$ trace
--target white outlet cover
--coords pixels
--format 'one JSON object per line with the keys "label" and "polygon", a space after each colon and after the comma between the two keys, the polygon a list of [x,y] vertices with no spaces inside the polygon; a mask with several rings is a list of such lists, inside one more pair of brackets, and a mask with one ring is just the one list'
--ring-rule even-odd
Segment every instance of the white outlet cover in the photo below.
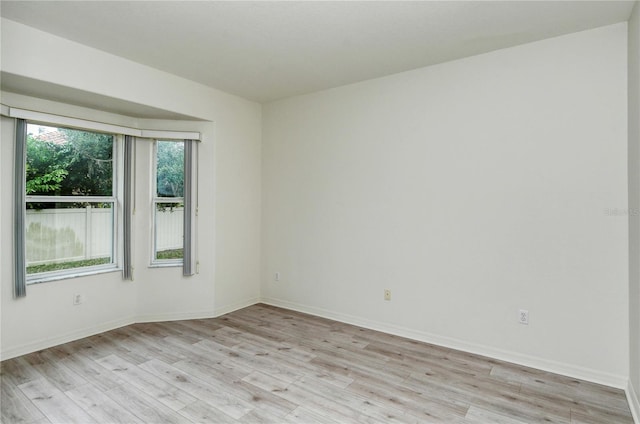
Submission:
{"label": "white outlet cover", "polygon": [[522,324],[528,325],[529,323],[529,312],[528,310],[520,309],[518,312],[518,322]]}

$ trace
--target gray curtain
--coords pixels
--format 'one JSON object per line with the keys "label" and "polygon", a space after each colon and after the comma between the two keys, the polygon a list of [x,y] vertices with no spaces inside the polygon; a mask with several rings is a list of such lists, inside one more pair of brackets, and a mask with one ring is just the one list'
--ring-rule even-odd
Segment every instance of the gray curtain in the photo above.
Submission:
{"label": "gray curtain", "polygon": [[126,135],[124,139],[124,177],[123,202],[123,280],[133,280],[132,253],[132,230],[133,208],[133,183],[132,179],[134,155],[133,156],[134,148],[133,150],[135,140],[133,136]]}
{"label": "gray curtain", "polygon": [[27,124],[25,120],[21,119],[16,119],[16,132],[14,152],[14,235],[14,298],[26,297],[26,281],[25,218],[26,213],[25,208],[25,193],[26,189],[25,172],[26,156]]}
{"label": "gray curtain", "polygon": [[196,270],[195,261],[194,242],[194,213],[195,209],[194,200],[194,157],[196,140],[184,140],[184,209],[183,232],[184,236],[183,253],[183,276],[189,276],[194,275]]}

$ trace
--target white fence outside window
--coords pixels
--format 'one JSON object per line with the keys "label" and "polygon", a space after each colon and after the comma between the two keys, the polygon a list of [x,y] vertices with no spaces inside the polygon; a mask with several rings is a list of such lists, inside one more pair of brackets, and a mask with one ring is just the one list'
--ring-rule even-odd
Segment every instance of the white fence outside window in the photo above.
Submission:
{"label": "white fence outside window", "polygon": [[[53,209],[36,210],[28,209],[26,213],[26,250],[27,266],[107,257],[111,255],[112,248],[110,232],[112,228],[112,208],[95,208],[87,207],[85,208]],[[157,235],[157,247],[159,251],[182,248],[183,242],[182,229],[183,208],[172,208],[174,210],[158,211],[156,217],[157,222],[162,230]]]}

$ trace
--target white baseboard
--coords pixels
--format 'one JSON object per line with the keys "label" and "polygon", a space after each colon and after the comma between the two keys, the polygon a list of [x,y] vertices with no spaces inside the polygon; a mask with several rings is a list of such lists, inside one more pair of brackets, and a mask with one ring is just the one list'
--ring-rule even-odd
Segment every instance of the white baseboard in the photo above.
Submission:
{"label": "white baseboard", "polygon": [[261,302],[259,297],[252,298],[226,305],[221,306],[214,309],[164,314],[155,314],[141,315],[136,318],[136,322],[143,323],[151,322],[174,321],[194,319],[199,319],[214,318],[255,304]]}
{"label": "white baseboard", "polygon": [[22,345],[9,348],[0,352],[0,360],[5,360],[20,356],[44,349],[88,337],[118,328],[137,323],[171,321],[212,318],[217,317],[260,302],[260,298],[256,297],[246,300],[208,310],[161,314],[150,314],[116,320],[95,326],[74,331],[63,335],[39,340]]}
{"label": "white baseboard", "polygon": [[132,317],[112,321],[95,326],[78,330],[59,336],[52,337],[39,340],[4,350],[0,354],[0,360],[4,360],[9,359],[48,348],[98,334],[135,323],[135,319]]}
{"label": "white baseboard", "polygon": [[137,323],[152,322],[173,321],[190,319],[211,318],[215,316],[213,310],[182,313],[147,315],[140,316],[133,318],[129,318],[112,321],[92,327],[86,328],[68,333],[64,335],[39,340],[0,351],[0,360],[4,360],[27,354],[62,344],[70,342],[102,333],[118,328]]}
{"label": "white baseboard", "polygon": [[135,322],[138,323],[162,322],[165,321],[176,321],[194,319],[201,319],[210,318],[214,317],[214,311],[210,309],[205,310],[195,311],[172,313],[151,314],[141,315],[137,316]]}
{"label": "white baseboard", "polygon": [[262,302],[259,297],[254,297],[248,299],[230,304],[219,306],[215,308],[215,318],[237,310]]}
{"label": "white baseboard", "polygon": [[282,300],[270,298],[263,298],[261,302],[274,306],[285,308],[342,322],[415,340],[489,357],[500,360],[542,370],[621,389],[626,390],[628,378],[570,364],[553,361],[487,346],[468,342],[461,340],[402,327],[324,309]]}
{"label": "white baseboard", "polygon": [[626,395],[632,415],[635,423],[640,424],[640,403],[638,397],[631,381],[632,380],[628,380],[625,390]]}

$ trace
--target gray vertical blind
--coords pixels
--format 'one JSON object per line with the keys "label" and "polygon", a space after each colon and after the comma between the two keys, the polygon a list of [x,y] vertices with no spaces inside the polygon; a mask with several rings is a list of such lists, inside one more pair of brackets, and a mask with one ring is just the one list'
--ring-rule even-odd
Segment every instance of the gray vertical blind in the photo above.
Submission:
{"label": "gray vertical blind", "polygon": [[133,183],[132,179],[133,167],[133,156],[134,136],[126,135],[124,139],[124,172],[123,203],[123,279],[128,280],[133,280],[132,252],[132,230],[133,208]]}
{"label": "gray vertical blind", "polygon": [[16,132],[14,152],[14,262],[14,298],[26,297],[26,267],[25,234],[25,197],[26,183],[25,179],[26,151],[27,125],[25,120],[21,119],[16,119]]}
{"label": "gray vertical blind", "polygon": [[184,209],[183,232],[184,236],[183,247],[183,276],[189,276],[194,275],[196,270],[195,262],[194,241],[195,210],[194,199],[194,159],[196,140],[184,140]]}

